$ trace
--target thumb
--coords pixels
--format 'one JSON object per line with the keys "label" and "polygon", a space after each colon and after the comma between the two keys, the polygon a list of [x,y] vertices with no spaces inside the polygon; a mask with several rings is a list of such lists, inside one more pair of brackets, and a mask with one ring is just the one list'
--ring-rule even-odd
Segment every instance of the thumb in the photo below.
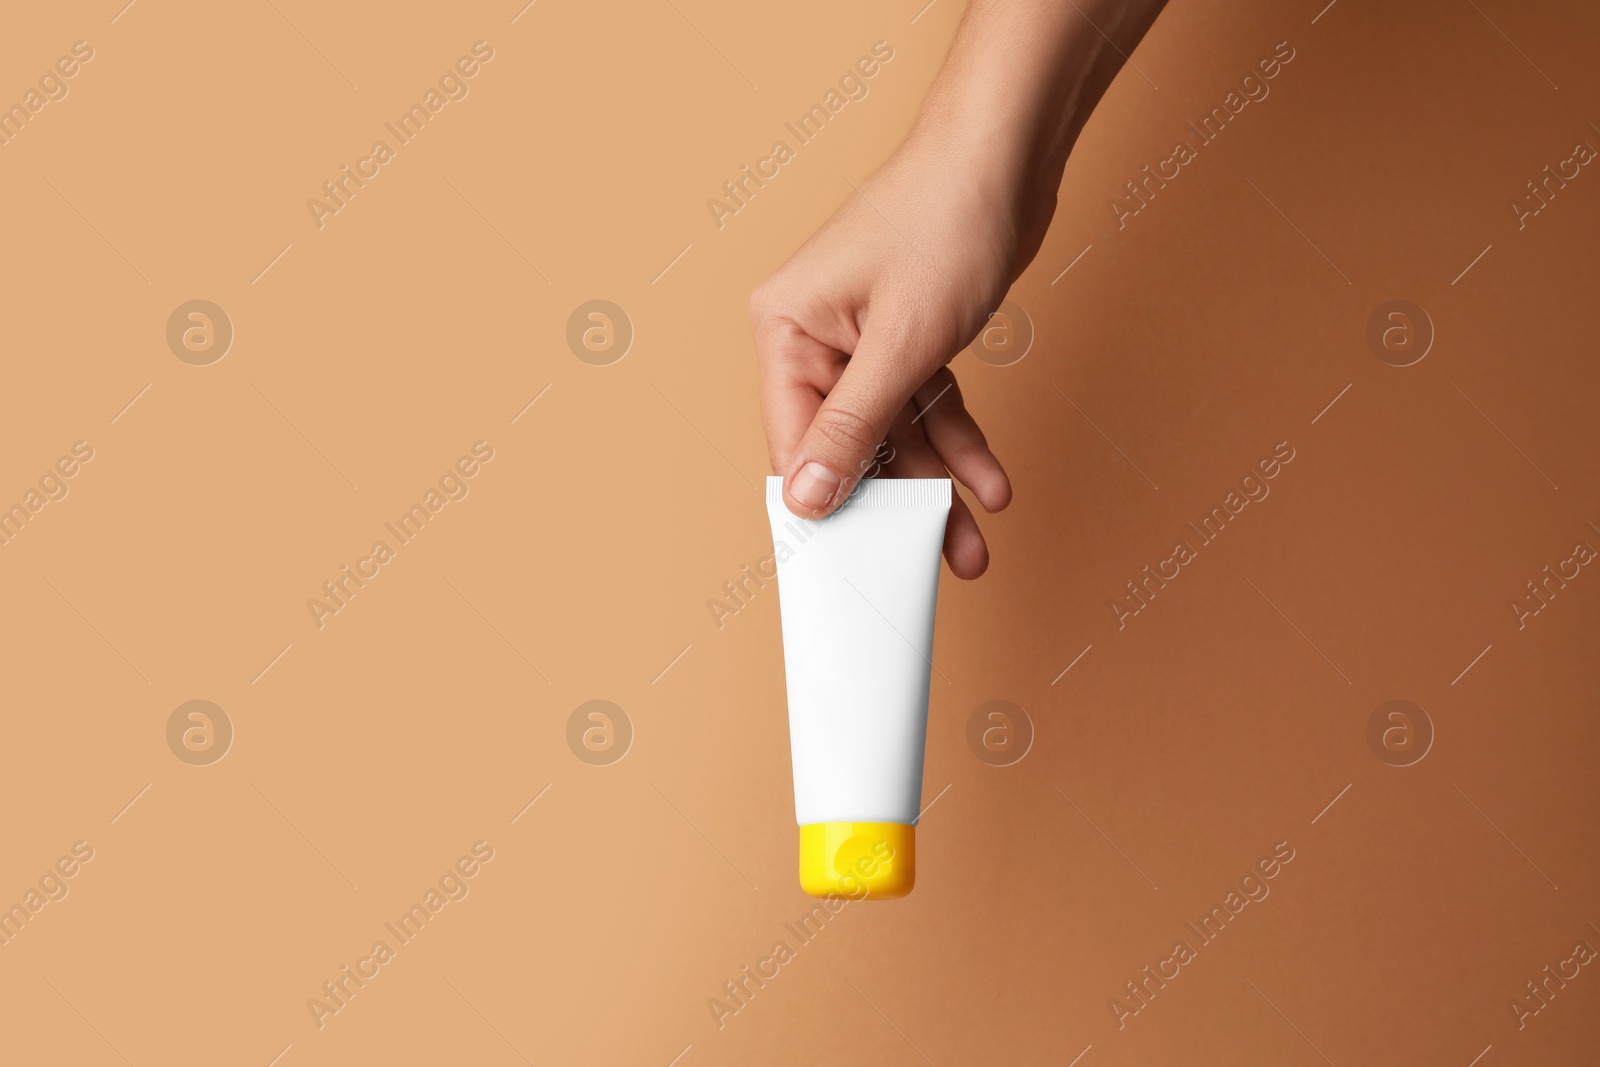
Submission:
{"label": "thumb", "polygon": [[918,351],[911,350],[901,329],[899,342],[868,327],[839,380],[821,404],[793,454],[785,485],[785,502],[792,512],[804,518],[819,519],[835,510],[869,471],[896,415],[905,407],[914,392],[931,373]]}

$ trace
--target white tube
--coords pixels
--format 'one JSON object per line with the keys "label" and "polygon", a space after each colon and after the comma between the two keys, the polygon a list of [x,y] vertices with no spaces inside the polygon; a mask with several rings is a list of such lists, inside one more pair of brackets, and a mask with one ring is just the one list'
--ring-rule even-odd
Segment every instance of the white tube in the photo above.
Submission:
{"label": "white tube", "polygon": [[915,880],[914,829],[920,810],[936,595],[951,488],[949,479],[864,479],[844,505],[825,520],[796,518],[783,501],[783,478],[768,478],[767,501],[777,565],[797,817],[800,828],[801,887],[813,895],[894,897],[908,894]]}

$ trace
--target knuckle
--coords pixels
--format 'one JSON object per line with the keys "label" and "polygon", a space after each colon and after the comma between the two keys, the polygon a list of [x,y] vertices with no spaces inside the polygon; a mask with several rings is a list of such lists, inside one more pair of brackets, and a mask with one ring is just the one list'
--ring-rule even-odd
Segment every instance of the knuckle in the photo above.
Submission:
{"label": "knuckle", "polygon": [[769,283],[761,286],[752,291],[748,301],[748,314],[752,326],[758,330],[765,317],[765,309],[769,300]]}
{"label": "knuckle", "polygon": [[748,308],[751,324],[759,331],[770,328],[775,324],[787,321],[792,318],[791,310],[795,302],[795,295],[792,287],[780,272],[769,277],[751,293],[748,303]]}
{"label": "knuckle", "polygon": [[763,366],[791,365],[797,363],[797,353],[802,352],[808,335],[805,330],[791,319],[769,315],[756,325],[755,334],[758,359]]}
{"label": "knuckle", "polygon": [[969,469],[991,465],[998,467],[998,462],[979,434],[979,439],[966,441],[957,445],[948,454],[947,465],[952,467],[961,466]]}
{"label": "knuckle", "polygon": [[779,355],[786,345],[804,336],[806,332],[800,325],[792,309],[792,303],[776,276],[752,292],[748,304],[749,319],[759,354],[764,360]]}
{"label": "knuckle", "polygon": [[852,454],[873,453],[879,443],[879,437],[870,421],[847,409],[825,407],[817,413],[813,428],[818,436],[838,450]]}
{"label": "knuckle", "polygon": [[919,404],[925,408],[935,406],[946,409],[941,414],[948,412],[961,412],[965,410],[964,398],[959,384],[948,367],[940,367],[919,390],[917,396]]}

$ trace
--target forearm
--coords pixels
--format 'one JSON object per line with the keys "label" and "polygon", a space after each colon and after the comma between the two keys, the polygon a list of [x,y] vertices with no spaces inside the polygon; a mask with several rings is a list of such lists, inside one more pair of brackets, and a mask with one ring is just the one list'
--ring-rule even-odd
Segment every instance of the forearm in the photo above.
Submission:
{"label": "forearm", "polygon": [[1165,0],[971,0],[942,69],[908,138],[908,146],[926,147],[971,166],[994,196],[1016,204],[1023,245],[1043,237],[1068,153],[1095,106],[1163,6]]}

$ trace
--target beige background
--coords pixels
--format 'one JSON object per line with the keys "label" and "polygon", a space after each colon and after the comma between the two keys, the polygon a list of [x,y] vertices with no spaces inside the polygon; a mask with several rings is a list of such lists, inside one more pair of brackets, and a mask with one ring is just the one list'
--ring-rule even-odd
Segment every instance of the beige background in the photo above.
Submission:
{"label": "beige background", "polygon": [[[769,550],[747,294],[885,157],[907,126],[961,14],[954,0],[764,7],[709,1],[366,6],[112,2],[16,9],[0,39],[0,100],[20,99],[80,39],[95,55],[0,153],[5,225],[0,503],[17,502],[80,439],[95,455],[0,553],[6,712],[0,903],[19,901],[78,840],[95,854],[0,952],[5,1062],[92,1064],[586,1063],[611,1064],[1578,1064],[1595,1059],[1600,972],[1588,965],[1519,1030],[1509,1000],[1600,932],[1595,706],[1599,576],[1586,567],[1522,630],[1509,602],[1582,541],[1600,548],[1594,345],[1600,179],[1588,166],[1520,231],[1507,202],[1581,140],[1600,147],[1600,15],[1581,4],[1174,2],[1134,55],[1072,157],[1050,239],[1011,295],[1037,329],[1026,359],[1000,369],[963,354],[955,369],[1017,488],[1014,508],[986,524],[996,562],[984,580],[942,589],[917,891],[903,902],[850,906],[803,948],[786,930],[812,903],[799,892],[775,589],[762,590],[719,630],[706,602]],[[719,231],[704,204],[881,39],[896,50],[870,88]],[[1120,232],[1107,202],[1282,40],[1296,51],[1270,88]],[[480,39],[495,58],[321,230],[305,204]],[[1282,440],[1296,456],[1224,533],[1120,631],[1109,602]],[[495,850],[469,887],[319,1030],[306,1005],[480,839]],[[1270,887],[1121,1030],[1108,1004],[1280,841],[1296,850]],[[495,458],[321,630],[305,606],[480,439]],[[1437,335],[1424,360],[1398,369],[1367,348],[1367,317],[1392,298],[1425,308]],[[619,363],[592,367],[566,347],[568,316],[594,298],[624,307],[637,336]],[[219,363],[192,367],[167,348],[168,316],[194,298],[221,305],[237,335]],[[591,698],[621,706],[636,735],[620,763],[586,765],[566,745],[568,716]],[[991,699],[1023,707],[1036,734],[1021,763],[992,767],[967,747],[968,718]],[[237,733],[224,759],[195,767],[167,747],[168,717],[195,698],[220,705]],[[1366,742],[1368,718],[1394,698],[1425,708],[1435,739],[1420,763],[1390,766]],[[706,1003],[783,938],[798,954],[719,1030]]]}

